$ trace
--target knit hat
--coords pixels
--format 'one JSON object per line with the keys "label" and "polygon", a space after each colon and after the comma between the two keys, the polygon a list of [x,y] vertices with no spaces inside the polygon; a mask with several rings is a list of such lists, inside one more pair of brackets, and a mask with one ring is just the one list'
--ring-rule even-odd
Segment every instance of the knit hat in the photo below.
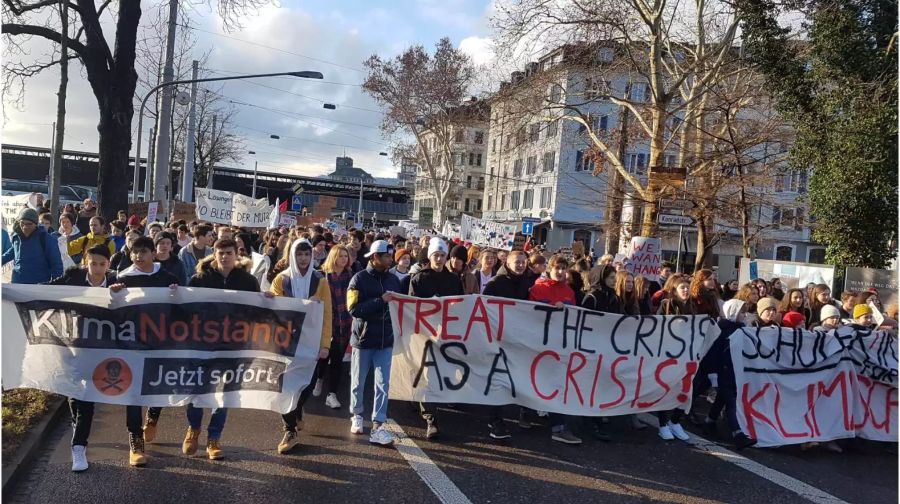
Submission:
{"label": "knit hat", "polygon": [[427,257],[431,257],[434,253],[438,252],[442,252],[446,255],[448,251],[448,247],[446,242],[440,238],[436,237],[432,237],[430,241],[428,246]]}
{"label": "knit hat", "polygon": [[777,309],[777,302],[774,298],[770,297],[764,297],[757,302],[757,312],[760,316],[768,309]]}
{"label": "knit hat", "polygon": [[788,312],[783,316],[782,323],[783,327],[793,328],[802,327],[804,326],[805,318],[803,314],[796,312]]}
{"label": "knit hat", "polygon": [[141,221],[140,217],[135,214],[133,214],[128,220],[127,222],[128,226],[139,226],[141,225]]}
{"label": "knit hat", "polygon": [[837,307],[831,304],[827,304],[822,307],[820,311],[820,320],[823,321],[833,317],[837,317],[840,318],[840,313]]}
{"label": "knit hat", "polygon": [[39,223],[38,222],[38,214],[36,210],[29,208],[25,208],[20,211],[18,215],[17,220],[22,221],[29,221],[35,224]]}
{"label": "knit hat", "polygon": [[871,308],[866,304],[857,304],[853,310],[853,318],[856,319],[866,315],[870,315],[873,313]]}
{"label": "knit hat", "polygon": [[465,263],[468,261],[468,251],[464,246],[460,245],[456,245],[450,250],[449,258],[457,258],[461,260]]}
{"label": "knit hat", "polygon": [[401,258],[406,255],[410,255],[410,253],[407,249],[403,248],[401,248],[396,250],[394,257],[395,263],[398,263]]}

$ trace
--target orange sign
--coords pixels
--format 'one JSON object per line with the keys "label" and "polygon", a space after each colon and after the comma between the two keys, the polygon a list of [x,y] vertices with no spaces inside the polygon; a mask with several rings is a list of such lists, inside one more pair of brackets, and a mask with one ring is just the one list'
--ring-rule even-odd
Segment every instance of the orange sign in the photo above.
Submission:
{"label": "orange sign", "polygon": [[125,393],[131,385],[133,378],[130,368],[124,360],[117,358],[110,358],[104,360],[97,365],[93,373],[92,378],[93,383],[97,390],[103,394],[110,396],[116,396]]}

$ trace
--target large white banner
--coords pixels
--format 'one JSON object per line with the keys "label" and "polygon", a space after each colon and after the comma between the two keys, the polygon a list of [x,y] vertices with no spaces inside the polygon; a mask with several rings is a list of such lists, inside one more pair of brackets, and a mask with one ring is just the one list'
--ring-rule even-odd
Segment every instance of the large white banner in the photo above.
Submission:
{"label": "large white banner", "polygon": [[30,194],[25,194],[10,196],[3,196],[0,199],[0,218],[2,218],[2,225],[8,232],[12,232],[12,228],[19,213],[23,209],[33,205],[36,200],[35,193]]}
{"label": "large white banner", "polygon": [[511,250],[513,246],[516,232],[518,228],[514,225],[502,224],[473,217],[467,214],[463,214],[461,219],[460,230],[460,237],[462,241],[472,243],[479,246],[498,249]]}
{"label": "large white banner", "polygon": [[700,360],[720,332],[712,319],[705,316],[656,316],[638,317],[596,312],[574,307],[557,308],[545,304],[475,295],[421,299],[397,295],[390,305],[395,338],[391,374],[390,398],[397,400],[496,405],[517,404],[537,410],[584,416],[604,416],[691,407],[692,381]]}
{"label": "large white banner", "polygon": [[320,303],[280,297],[269,299],[258,293],[180,287],[173,292],[166,288],[128,289],[112,294],[108,289],[66,286],[3,285],[2,377],[4,388],[31,387],[87,401],[124,405],[179,406],[250,408],[289,412],[297,405],[300,391],[308,384],[314,372],[321,338],[323,308]]}
{"label": "large white banner", "polygon": [[734,366],[737,389],[737,417],[743,431],[758,441],[757,447],[767,447],[852,437],[857,436],[874,440],[897,442],[897,339],[889,332],[874,332],[843,327],[828,333],[776,328],[744,328],[730,335],[730,349]]}
{"label": "large white banner", "polygon": [[198,188],[194,191],[196,195],[196,214],[198,219],[206,222],[252,228],[264,228],[268,225],[273,208],[268,202],[268,198],[254,199],[238,193],[202,188]]}

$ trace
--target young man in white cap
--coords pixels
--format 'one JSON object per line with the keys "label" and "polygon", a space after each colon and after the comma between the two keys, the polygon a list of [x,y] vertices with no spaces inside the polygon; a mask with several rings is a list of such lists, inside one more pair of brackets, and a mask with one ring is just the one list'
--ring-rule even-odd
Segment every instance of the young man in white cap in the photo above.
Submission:
{"label": "young man in white cap", "polygon": [[393,263],[394,250],[386,240],[376,240],[370,247],[365,257],[368,261],[366,268],[356,273],[350,281],[347,293],[347,307],[353,318],[351,333],[351,384],[350,389],[351,433],[361,435],[364,431],[363,423],[364,397],[363,389],[370,368],[374,369],[374,399],[370,442],[383,445],[393,444],[394,436],[382,427],[387,418],[388,396],[393,343],[394,339],[388,304],[393,293],[400,290],[400,280],[389,271]]}
{"label": "young man in white cap", "polygon": [[[410,282],[409,295],[424,298],[463,295],[464,291],[460,276],[450,271],[444,267],[447,259],[448,247],[445,241],[440,238],[434,237],[429,241],[428,254],[429,264],[413,276]],[[439,433],[436,420],[436,407],[432,404],[422,402],[420,406],[421,415],[426,422],[426,439],[434,439]]]}

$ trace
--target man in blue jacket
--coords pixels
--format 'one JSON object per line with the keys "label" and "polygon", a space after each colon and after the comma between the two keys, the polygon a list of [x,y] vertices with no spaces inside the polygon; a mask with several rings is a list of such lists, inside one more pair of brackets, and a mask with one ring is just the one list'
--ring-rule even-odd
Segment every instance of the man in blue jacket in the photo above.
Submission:
{"label": "man in blue jacket", "polygon": [[400,290],[400,280],[389,271],[393,263],[393,249],[387,241],[379,240],[372,243],[369,252],[364,256],[369,260],[366,269],[355,274],[349,284],[347,295],[348,310],[353,317],[351,337],[351,385],[350,408],[352,415],[351,434],[363,434],[364,385],[370,368],[374,368],[374,403],[372,417],[373,426],[370,435],[370,442],[387,446],[395,441],[393,435],[382,427],[387,418],[388,396],[393,340],[392,324],[388,305],[393,293]]}
{"label": "man in blue jacket", "polygon": [[35,284],[47,282],[63,275],[63,266],[57,241],[50,236],[44,229],[38,227],[38,213],[33,209],[27,208],[21,210],[13,227],[13,234],[10,247],[2,253],[2,265],[14,260],[12,275],[12,283],[25,284]]}

